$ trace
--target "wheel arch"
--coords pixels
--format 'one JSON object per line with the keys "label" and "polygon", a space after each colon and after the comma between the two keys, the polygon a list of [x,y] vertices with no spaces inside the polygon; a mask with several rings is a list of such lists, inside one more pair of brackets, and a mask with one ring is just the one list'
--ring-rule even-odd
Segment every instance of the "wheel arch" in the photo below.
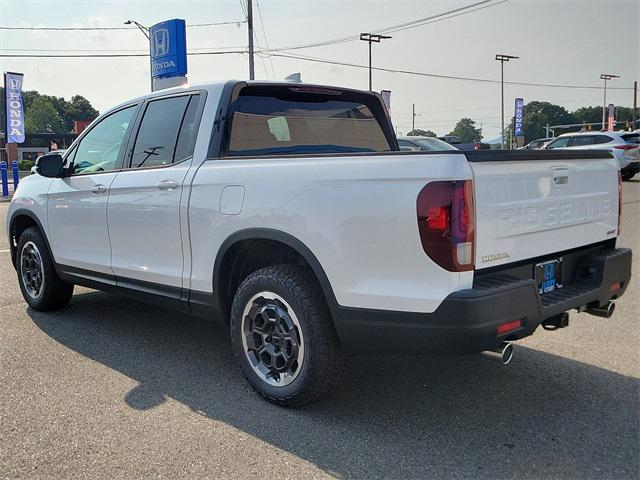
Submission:
{"label": "wheel arch", "polygon": [[301,241],[292,235],[279,230],[267,228],[251,228],[238,231],[227,237],[218,250],[214,264],[213,275],[213,293],[221,308],[224,316],[228,318],[228,308],[232,299],[228,297],[229,293],[226,288],[228,284],[229,263],[234,257],[238,247],[249,241],[273,242],[272,246],[282,245],[300,257],[312,271],[319,283],[326,301],[332,314],[337,306],[337,302],[332,287],[322,266],[311,250]]}
{"label": "wheel arch", "polygon": [[10,251],[11,258],[14,268],[16,268],[16,254],[17,244],[22,233],[28,228],[35,226],[40,230],[55,264],[55,259],[44,228],[40,220],[35,213],[27,209],[16,209],[11,215],[8,226],[8,230]]}

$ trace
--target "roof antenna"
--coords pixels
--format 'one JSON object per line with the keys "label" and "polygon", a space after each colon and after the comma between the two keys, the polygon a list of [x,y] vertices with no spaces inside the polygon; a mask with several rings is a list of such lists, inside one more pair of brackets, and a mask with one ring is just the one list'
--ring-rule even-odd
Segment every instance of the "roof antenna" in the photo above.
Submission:
{"label": "roof antenna", "polygon": [[285,80],[286,81],[294,83],[302,83],[301,77],[301,73],[297,72],[295,73],[293,73],[286,77]]}

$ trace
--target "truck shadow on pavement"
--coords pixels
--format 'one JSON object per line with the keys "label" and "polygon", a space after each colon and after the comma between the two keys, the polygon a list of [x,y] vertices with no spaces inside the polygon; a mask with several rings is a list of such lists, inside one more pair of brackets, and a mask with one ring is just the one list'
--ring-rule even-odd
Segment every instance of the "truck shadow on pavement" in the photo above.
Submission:
{"label": "truck shadow on pavement", "polygon": [[329,400],[296,411],[274,407],[255,395],[242,377],[231,351],[226,327],[137,302],[97,292],[76,295],[66,309],[51,315],[28,310],[33,321],[42,331],[62,345],[140,382],[123,400],[133,409],[149,410],[171,397],[199,414],[225,423],[311,462],[328,473],[342,477],[370,478],[375,477],[411,478],[446,477],[528,478],[557,477],[631,478],[638,474],[639,465],[637,446],[640,435],[638,405],[639,380],[593,366],[524,347],[517,348],[513,364],[506,368],[475,356],[459,357],[360,356],[351,358],[344,382]]}

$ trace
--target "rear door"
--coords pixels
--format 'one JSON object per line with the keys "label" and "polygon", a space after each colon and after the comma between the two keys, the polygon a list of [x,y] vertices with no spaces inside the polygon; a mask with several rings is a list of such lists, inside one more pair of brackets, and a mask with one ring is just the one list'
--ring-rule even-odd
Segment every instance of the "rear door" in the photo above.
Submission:
{"label": "rear door", "polygon": [[129,143],[125,169],[118,173],[112,184],[107,211],[111,249],[111,267],[119,285],[135,288],[158,288],[171,296],[179,297],[184,263],[181,235],[181,222],[184,218],[181,209],[185,176],[190,168],[201,110],[203,94],[183,94],[149,100],[144,106],[141,120]]}
{"label": "rear door", "polygon": [[616,237],[618,220],[618,166],[616,160],[605,152],[560,151],[556,152],[534,151],[468,153],[473,176],[476,207],[476,268],[480,269],[551,254]]}

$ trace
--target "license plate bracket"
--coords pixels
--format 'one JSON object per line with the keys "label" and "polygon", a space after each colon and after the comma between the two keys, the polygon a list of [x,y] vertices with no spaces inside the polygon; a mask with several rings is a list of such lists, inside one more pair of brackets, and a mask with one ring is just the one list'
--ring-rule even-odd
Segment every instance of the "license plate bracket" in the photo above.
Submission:
{"label": "license plate bracket", "polygon": [[558,258],[542,262],[536,264],[534,270],[534,279],[537,283],[540,296],[560,289],[563,285],[562,275],[563,257]]}

